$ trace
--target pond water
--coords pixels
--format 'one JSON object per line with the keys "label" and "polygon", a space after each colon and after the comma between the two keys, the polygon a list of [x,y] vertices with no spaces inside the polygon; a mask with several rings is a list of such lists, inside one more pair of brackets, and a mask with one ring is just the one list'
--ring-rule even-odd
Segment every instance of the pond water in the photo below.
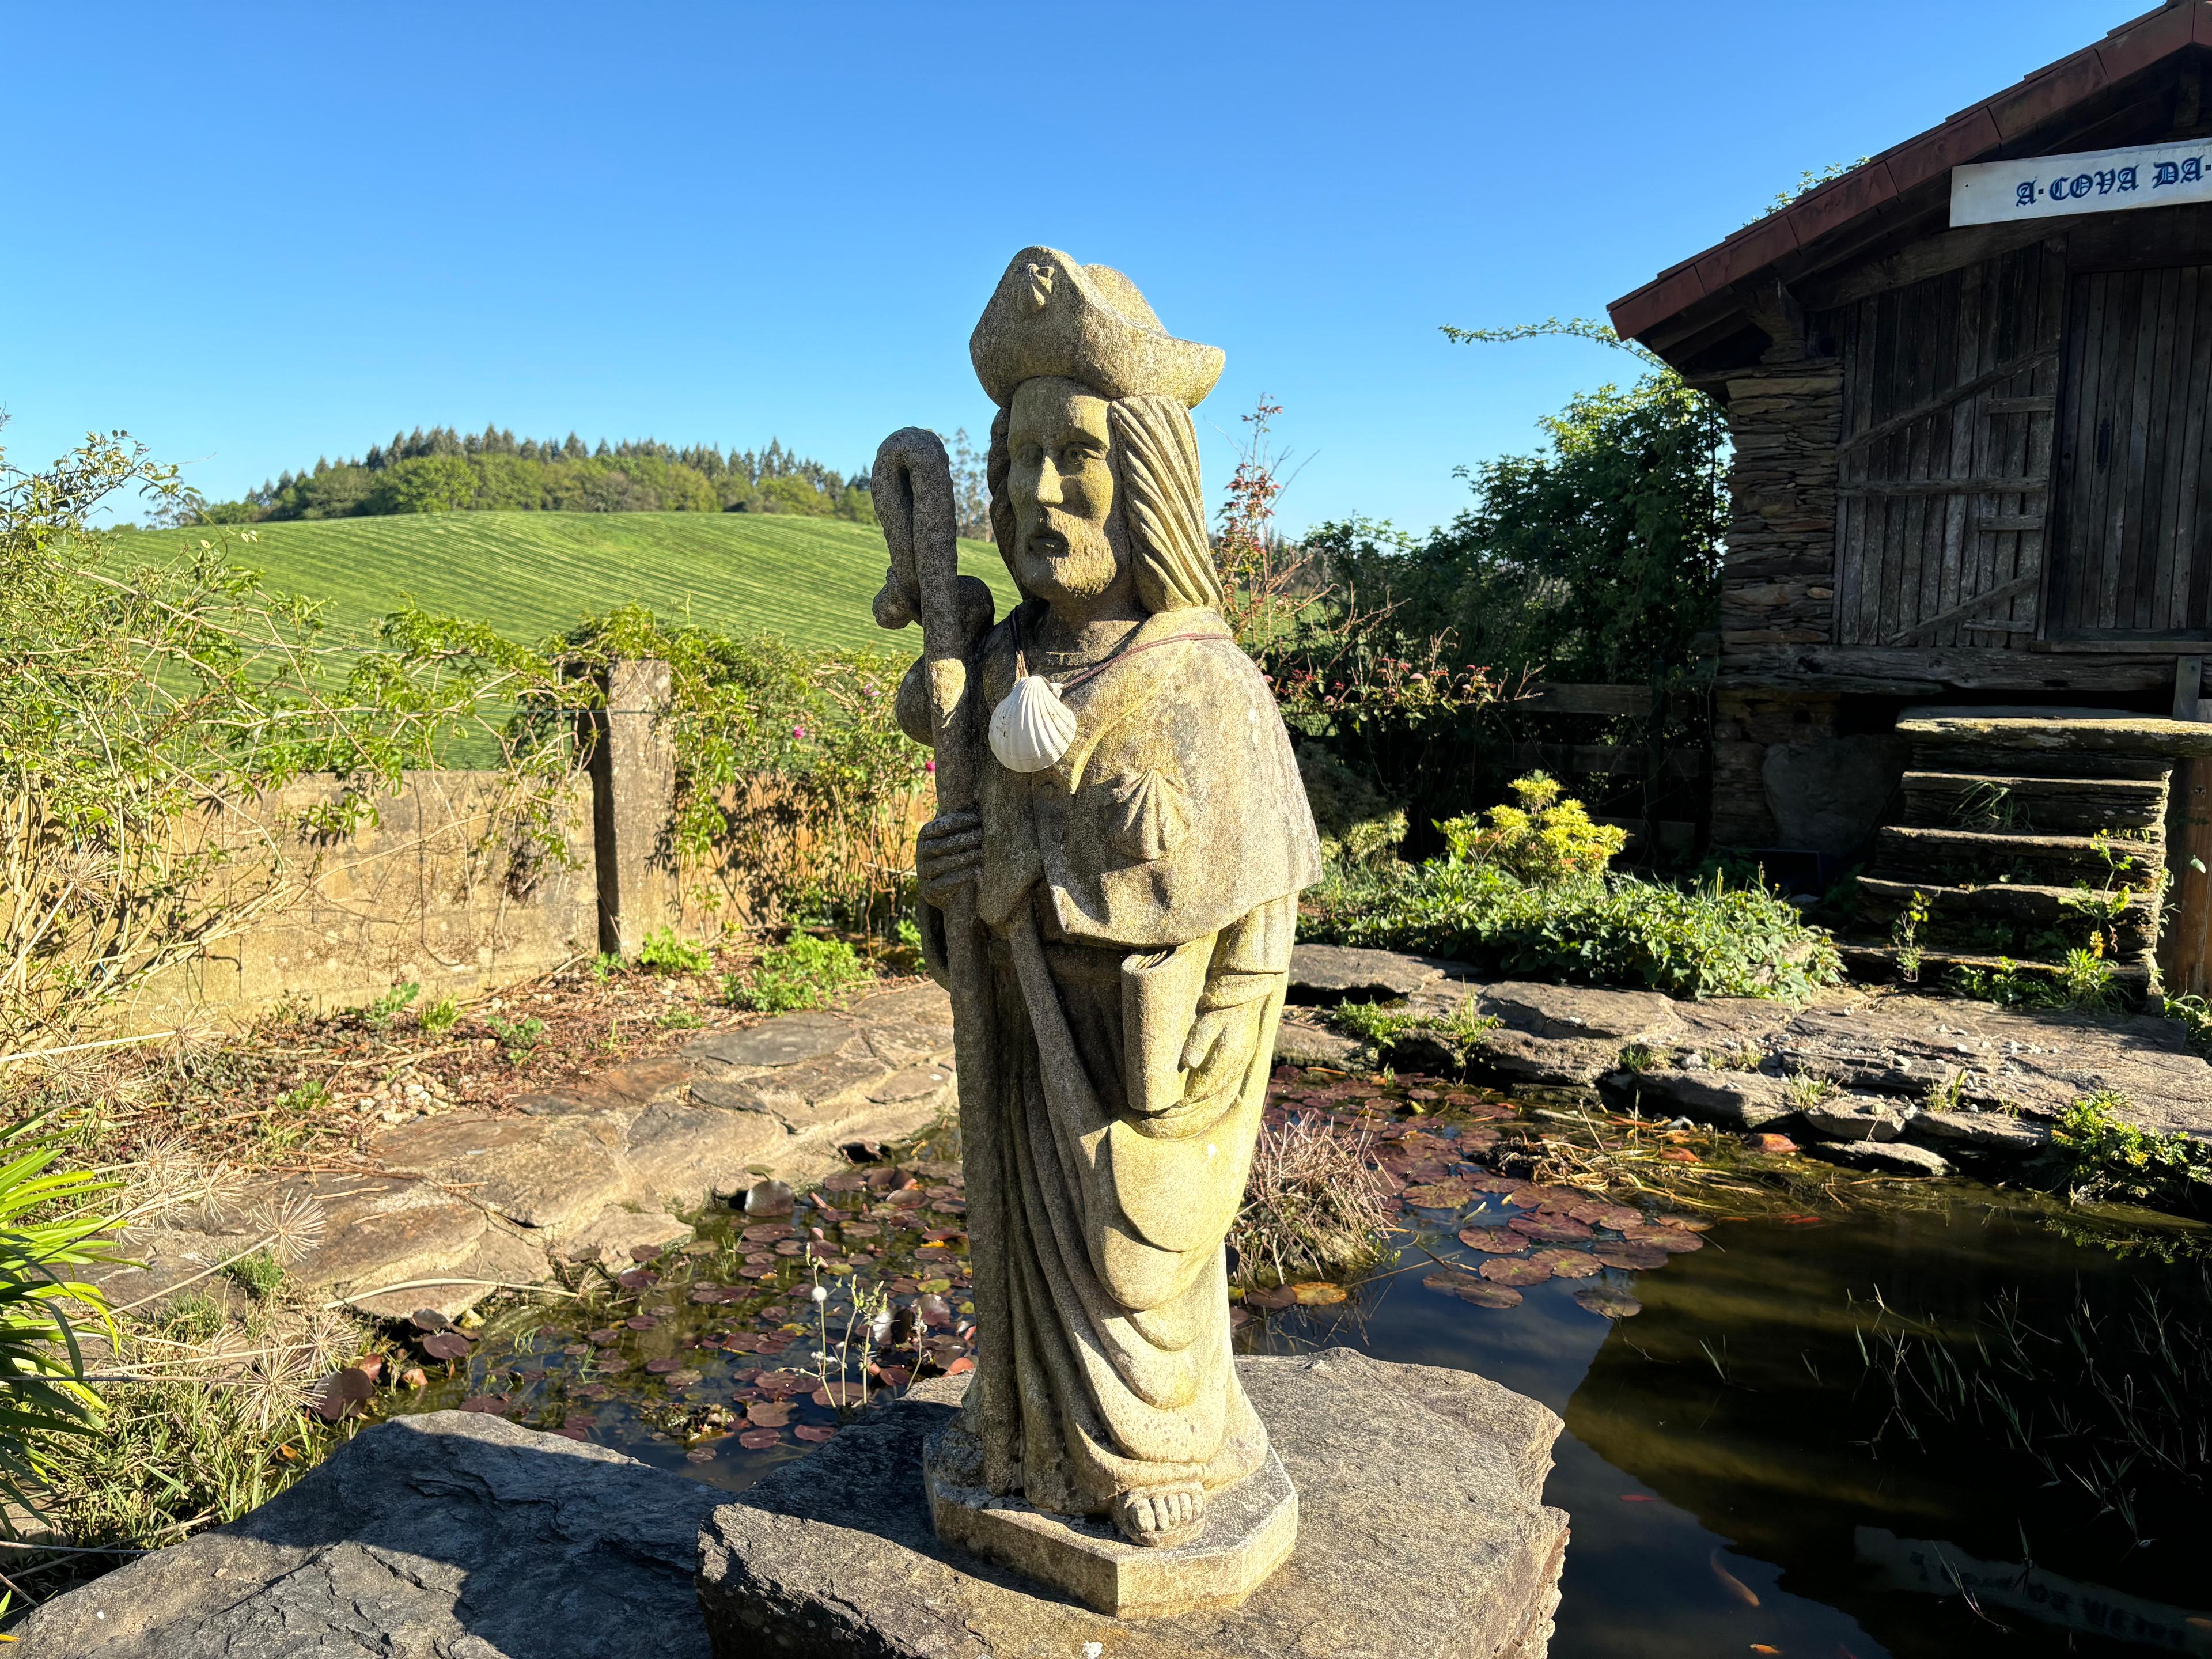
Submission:
{"label": "pond water", "polygon": [[[1546,1497],[1572,1516],[1556,1659],[1770,1653],[1820,1656],[2212,1653],[2212,1589],[2203,1480],[2212,1462],[2212,1293],[2200,1230],[2148,1217],[2094,1214],[1984,1187],[1870,1182],[1795,1159],[1741,1156],[1714,1138],[1442,1087],[1281,1073],[1274,1109],[1364,1130],[1401,1195],[1391,1256],[1338,1291],[1322,1282],[1249,1297],[1237,1340],[1253,1352],[1345,1344],[1387,1360],[1473,1369],[1545,1402],[1565,1420]],[[902,1146],[781,1218],[711,1214],[696,1242],[565,1305],[542,1300],[497,1310],[422,1391],[382,1396],[397,1411],[470,1403],[736,1491],[830,1437],[863,1390],[965,1363],[962,1204],[951,1146]],[[1609,1201],[1559,1185],[1562,1169],[1609,1181]]]}

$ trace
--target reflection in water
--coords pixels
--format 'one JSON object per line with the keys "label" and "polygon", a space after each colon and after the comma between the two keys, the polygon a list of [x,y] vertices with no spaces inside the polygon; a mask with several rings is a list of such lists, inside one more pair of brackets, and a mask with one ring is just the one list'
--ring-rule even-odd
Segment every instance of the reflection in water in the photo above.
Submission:
{"label": "reflection in water", "polygon": [[[2201,1322],[2207,1307],[2202,1272],[2069,1244],[2033,1208],[1996,1193],[1960,1187],[1948,1205],[1802,1221],[1723,1221],[1705,1236],[1709,1248],[1632,1279],[1642,1316],[1610,1322],[1577,1306],[1567,1282],[1531,1286],[1522,1307],[1492,1312],[1421,1288],[1418,1273],[1382,1278],[1343,1310],[1297,1310],[1247,1330],[1246,1346],[1271,1351],[1341,1341],[1389,1360],[1472,1368],[1548,1403],[1567,1421],[1546,1497],[1574,1517],[1554,1659],[1674,1659],[1771,1649],[1797,1655],[1907,1656],[2191,1651],[2212,1630],[2195,1525],[2140,1544],[2083,1489],[2052,1490],[2046,1472],[1974,1421],[1909,1423],[1860,1340],[1897,1310],[1964,1339],[2002,1292],[2054,1330],[2075,1304],[2121,1310],[2151,1285],[2173,1315]],[[1960,1570],[2028,1557],[2035,1575],[2015,1594],[1941,1594],[1863,1546],[1875,1536],[1942,1540]],[[2053,1618],[2033,1585],[2063,1587],[2077,1617]],[[1420,1239],[1440,1256],[1462,1259],[1449,1231]],[[2090,1604],[2130,1610],[2120,1641],[2115,1619],[2081,1613]]]}

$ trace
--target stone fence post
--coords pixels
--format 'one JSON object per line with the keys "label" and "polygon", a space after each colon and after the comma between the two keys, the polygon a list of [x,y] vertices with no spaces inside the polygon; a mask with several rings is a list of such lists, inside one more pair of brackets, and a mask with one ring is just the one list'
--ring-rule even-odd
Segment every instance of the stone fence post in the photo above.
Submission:
{"label": "stone fence post", "polygon": [[597,715],[591,760],[600,948],[632,959],[650,931],[674,924],[680,896],[673,841],[676,765],[674,733],[667,717],[672,701],[671,666],[665,661],[644,659],[611,662],[607,672],[605,708]]}

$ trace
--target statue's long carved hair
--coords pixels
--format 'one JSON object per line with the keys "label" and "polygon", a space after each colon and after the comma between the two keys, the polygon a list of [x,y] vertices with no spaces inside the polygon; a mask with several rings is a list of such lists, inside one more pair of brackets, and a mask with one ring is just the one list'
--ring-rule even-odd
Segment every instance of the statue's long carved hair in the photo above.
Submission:
{"label": "statue's long carved hair", "polygon": [[[1188,410],[1174,398],[1142,395],[1109,403],[1109,459],[1115,482],[1116,501],[1127,527],[1139,600],[1151,612],[1198,608],[1221,609],[1224,599],[1209,547],[1195,431]],[[996,543],[1011,571],[1015,515],[1006,487],[1011,465],[1009,409],[1000,408],[994,419],[987,464],[990,525]]]}

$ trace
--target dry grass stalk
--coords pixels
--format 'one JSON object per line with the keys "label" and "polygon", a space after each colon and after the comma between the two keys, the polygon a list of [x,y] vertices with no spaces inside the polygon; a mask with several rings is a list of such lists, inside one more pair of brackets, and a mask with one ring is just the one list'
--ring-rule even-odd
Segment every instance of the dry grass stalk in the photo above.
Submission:
{"label": "dry grass stalk", "polygon": [[1333,1121],[1297,1117],[1279,1126],[1263,1126],[1257,1142],[1243,1207],[1231,1230],[1231,1242],[1240,1255],[1240,1276],[1249,1283],[1288,1283],[1298,1279],[1337,1277],[1369,1265],[1380,1257],[1393,1222],[1395,1190],[1374,1162],[1368,1131]]}

